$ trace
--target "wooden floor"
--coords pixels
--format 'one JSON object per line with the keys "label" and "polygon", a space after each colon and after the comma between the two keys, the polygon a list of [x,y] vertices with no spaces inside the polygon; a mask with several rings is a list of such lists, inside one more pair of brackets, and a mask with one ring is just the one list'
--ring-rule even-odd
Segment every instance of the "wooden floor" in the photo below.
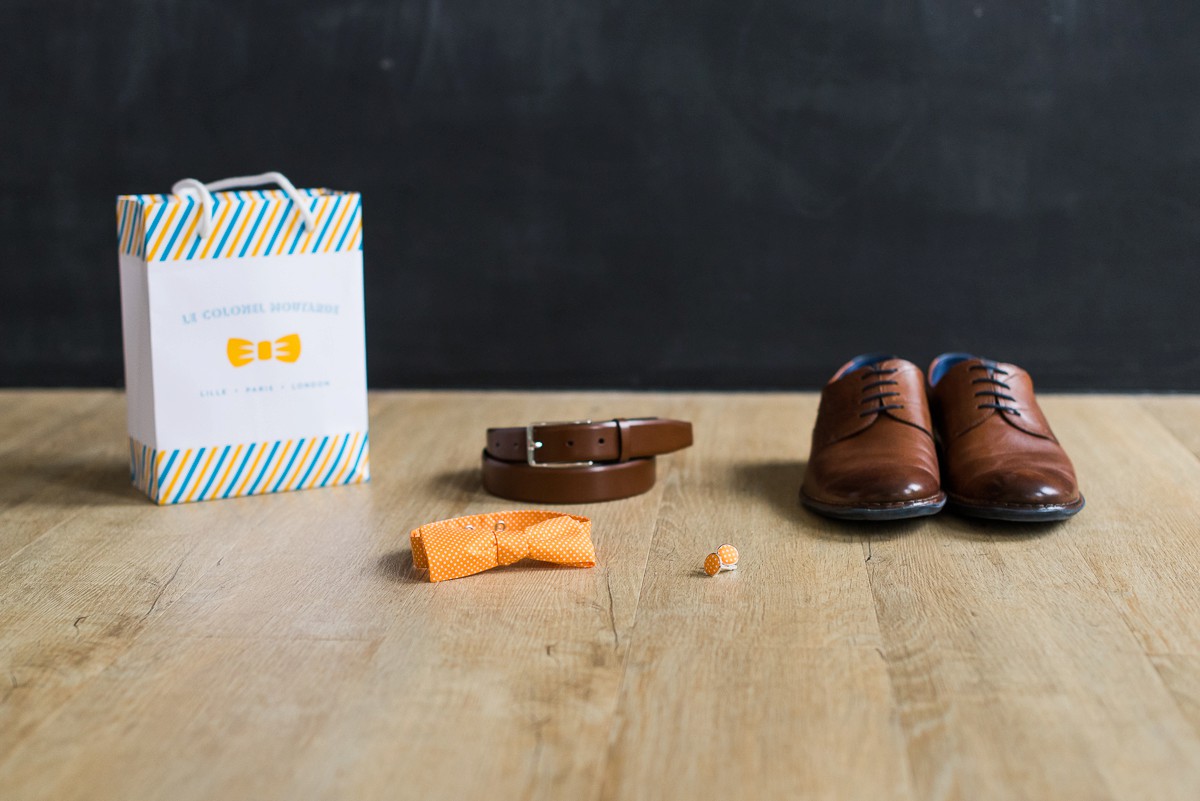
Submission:
{"label": "wooden floor", "polygon": [[[974,522],[950,514],[903,524],[840,524],[809,515],[796,502],[817,401],[814,395],[376,393],[372,399],[372,484],[157,509],[128,487],[123,398],[114,392],[0,392],[0,798],[5,799],[605,799],[1200,799],[1200,397],[1045,397],[1042,405],[1077,466],[1089,506],[1073,521],[1048,527]],[[518,565],[434,586],[411,567],[407,532],[421,522],[521,506],[484,495],[476,470],[485,427],[549,418],[670,415],[695,422],[696,447],[660,460],[660,481],[652,493],[627,501],[569,508],[592,518],[599,565],[591,571]],[[705,555],[727,540],[741,550],[741,570],[708,579],[700,569]]]}

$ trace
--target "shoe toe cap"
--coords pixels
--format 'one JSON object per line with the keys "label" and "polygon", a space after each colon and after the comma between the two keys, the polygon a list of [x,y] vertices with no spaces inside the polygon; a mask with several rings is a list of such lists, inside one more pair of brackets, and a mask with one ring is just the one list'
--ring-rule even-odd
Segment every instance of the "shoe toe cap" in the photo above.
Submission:
{"label": "shoe toe cap", "polygon": [[1065,471],[1051,467],[1026,466],[1014,469],[990,471],[979,475],[961,493],[974,502],[988,504],[1034,506],[1061,506],[1075,503],[1080,498],[1074,477]]}
{"label": "shoe toe cap", "polygon": [[825,478],[820,487],[808,487],[809,494],[821,500],[849,506],[867,504],[902,503],[930,498],[940,494],[940,482],[936,475],[921,466],[895,466],[885,469],[874,468],[845,471]]}

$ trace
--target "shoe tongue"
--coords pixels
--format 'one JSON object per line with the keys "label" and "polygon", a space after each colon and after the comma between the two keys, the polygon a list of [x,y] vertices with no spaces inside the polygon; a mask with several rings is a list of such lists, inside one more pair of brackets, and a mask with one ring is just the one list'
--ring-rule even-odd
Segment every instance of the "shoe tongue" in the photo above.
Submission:
{"label": "shoe tongue", "polygon": [[967,370],[971,364],[983,363],[994,365],[995,363],[969,353],[959,352],[948,352],[940,355],[931,362],[926,374],[929,385],[934,388],[948,373],[957,370]]}
{"label": "shoe tongue", "polygon": [[868,366],[880,364],[880,363],[898,359],[897,355],[882,353],[870,353],[857,356],[847,362],[838,369],[829,381],[831,383],[851,373]]}
{"label": "shoe tongue", "polygon": [[[888,357],[865,365],[861,365],[852,372],[830,382],[823,388],[814,439],[814,443],[827,444],[854,436],[876,425],[910,425],[932,437],[932,428],[921,372],[915,365],[898,357]],[[873,366],[878,367],[886,363],[877,382],[867,380],[870,375],[858,375]],[[898,392],[899,396],[884,398],[869,398],[873,393]],[[900,405],[895,409],[881,409],[885,406]],[[870,403],[864,406],[864,398]]]}
{"label": "shoe tongue", "polygon": [[[1032,383],[1028,373],[1018,366],[973,356],[942,369],[939,383],[930,387],[930,394],[941,404],[943,419],[942,425],[949,436],[958,436],[987,420],[998,420],[1014,428],[1037,437],[1054,440],[1054,436],[1044,416],[1037,405]],[[1004,405],[1017,409],[1019,416],[979,405],[980,397],[975,394],[982,382],[985,389],[1003,392],[1015,400],[1004,400]],[[990,384],[978,380],[990,376],[998,383]],[[989,368],[987,373],[978,366]]]}
{"label": "shoe tongue", "polygon": [[[992,366],[994,362],[972,356],[963,360],[948,364],[937,365],[936,361],[927,374],[928,385],[927,390],[931,396],[944,397],[948,394],[954,395],[969,384],[972,377],[990,375],[982,370],[978,369],[979,365]],[[935,372],[935,367],[940,369]]]}
{"label": "shoe tongue", "polygon": [[[1001,379],[1006,375],[1011,375],[1012,366],[1005,368],[997,361],[981,357],[972,356],[968,359],[954,364],[943,371],[943,375],[951,374],[970,373],[974,370],[976,375],[988,375],[995,371],[1002,371],[998,374]],[[977,369],[981,366],[987,368],[987,373]]]}

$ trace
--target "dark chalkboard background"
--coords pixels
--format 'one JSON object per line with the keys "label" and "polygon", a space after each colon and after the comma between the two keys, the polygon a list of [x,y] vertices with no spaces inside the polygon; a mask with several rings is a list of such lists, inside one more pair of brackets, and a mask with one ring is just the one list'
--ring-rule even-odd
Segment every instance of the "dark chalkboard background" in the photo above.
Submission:
{"label": "dark chalkboard background", "polygon": [[3,0],[0,13],[0,383],[7,385],[120,385],[122,376],[113,197],[119,193],[164,191],[184,175],[208,180],[278,168],[299,184],[359,190],[364,194],[369,370],[373,386],[659,387],[663,388],[816,387],[843,360],[863,350],[893,350],[923,364],[941,350],[964,349],[1024,364],[1044,388],[1200,389],[1200,4],[1189,0],[1103,3],[930,0],[801,3],[766,0],[458,0],[327,2],[60,2]]}

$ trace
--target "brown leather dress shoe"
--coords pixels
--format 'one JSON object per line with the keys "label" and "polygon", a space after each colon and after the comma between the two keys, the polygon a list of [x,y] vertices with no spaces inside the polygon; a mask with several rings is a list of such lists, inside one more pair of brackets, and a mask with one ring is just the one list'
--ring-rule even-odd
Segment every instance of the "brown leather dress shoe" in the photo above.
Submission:
{"label": "brown leather dress shoe", "polygon": [[857,357],[839,369],[823,390],[801,494],[802,503],[817,512],[842,519],[883,520],[917,517],[937,513],[947,501],[940,485],[938,462],[922,371],[912,363],[892,356],[874,354]]}
{"label": "brown leather dress shoe", "polygon": [[1029,373],[1014,365],[990,361],[967,354],[951,353],[937,357],[929,368],[930,390],[942,458],[942,475],[951,505],[962,513],[978,517],[1019,521],[1051,521],[1069,518],[1085,506],[1071,462],[1056,439],[1036,401]]}

